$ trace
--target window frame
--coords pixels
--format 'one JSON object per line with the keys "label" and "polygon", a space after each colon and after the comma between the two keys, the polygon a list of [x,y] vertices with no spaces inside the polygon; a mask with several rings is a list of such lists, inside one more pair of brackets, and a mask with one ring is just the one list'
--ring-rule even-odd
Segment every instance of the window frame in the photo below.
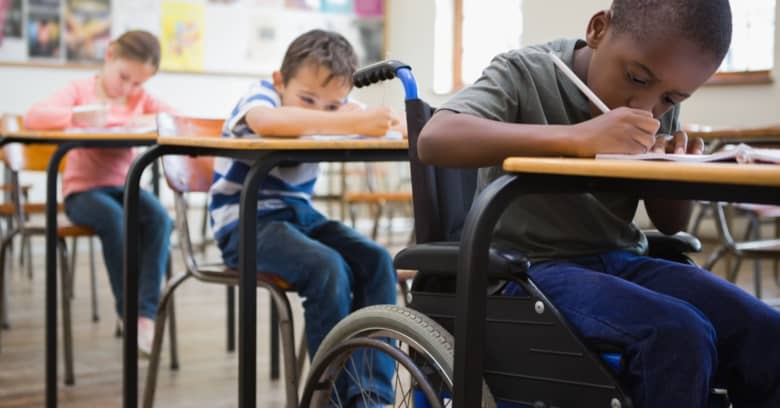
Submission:
{"label": "window frame", "polygon": [[[453,63],[451,92],[455,92],[463,88],[465,85],[462,79],[463,33],[463,0],[453,0]],[[775,81],[772,76],[772,70],[748,70],[750,71],[726,72],[717,72],[705,82],[705,86],[742,85],[760,85],[771,84]],[[777,32],[778,26],[776,21],[775,30]],[[780,61],[774,61],[775,67]]]}

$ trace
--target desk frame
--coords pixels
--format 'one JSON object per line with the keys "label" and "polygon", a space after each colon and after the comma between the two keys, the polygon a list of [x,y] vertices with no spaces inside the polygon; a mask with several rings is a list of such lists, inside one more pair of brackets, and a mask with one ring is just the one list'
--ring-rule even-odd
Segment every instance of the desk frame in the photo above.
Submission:
{"label": "desk frame", "polygon": [[[59,146],[50,158],[46,173],[46,203],[45,214],[46,238],[45,256],[46,260],[45,297],[45,393],[46,407],[53,408],[57,406],[58,399],[57,384],[57,257],[57,186],[60,163],[66,154],[74,148],[126,148],[138,146],[147,146],[155,143],[154,138],[142,139],[138,137],[123,139],[121,135],[102,135],[108,137],[102,140],[99,135],[88,135],[82,139],[80,134],[61,136],[46,136],[46,132],[41,132],[39,136],[24,136],[11,134],[0,139],[0,147],[9,143],[38,144],[55,144]],[[30,131],[31,135],[39,132]]]}
{"label": "desk frame", "polygon": [[[128,243],[137,242],[139,230],[138,225],[130,221],[138,216],[139,184],[143,170],[159,157],[170,154],[219,156],[255,161],[245,178],[240,201],[239,222],[239,347],[238,351],[239,373],[239,408],[256,407],[256,305],[257,301],[256,274],[256,254],[257,194],[259,187],[273,168],[283,163],[333,162],[408,161],[408,150],[404,148],[340,148],[273,150],[266,148],[244,149],[226,146],[222,147],[163,145],[158,144],[137,158],[128,174],[125,190],[125,249],[124,256],[125,302],[126,320],[137,318],[138,274],[138,247]],[[123,358],[124,367],[123,386],[123,404],[125,408],[138,406],[137,328],[133,325],[126,325]],[[297,401],[288,401],[288,405],[297,403]]]}
{"label": "desk frame", "polygon": [[487,276],[479,272],[487,269],[489,248],[493,231],[499,218],[512,202],[526,194],[552,193],[617,192],[635,195],[640,198],[691,199],[714,201],[738,201],[780,205],[780,186],[769,186],[765,187],[733,184],[650,180],[604,177],[543,174],[529,172],[504,175],[494,181],[479,194],[466,218],[460,245],[461,249],[457,274],[456,312],[455,331],[454,386],[453,407],[479,407],[481,402],[485,324]]}

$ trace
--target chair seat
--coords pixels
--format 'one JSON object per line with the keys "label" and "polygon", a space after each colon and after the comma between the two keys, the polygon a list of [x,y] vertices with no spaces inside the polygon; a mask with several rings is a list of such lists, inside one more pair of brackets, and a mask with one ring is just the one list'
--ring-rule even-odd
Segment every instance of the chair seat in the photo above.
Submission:
{"label": "chair seat", "polygon": [[[37,203],[27,203],[23,205],[23,210],[25,214],[43,214],[45,211],[45,203]],[[0,206],[0,216],[11,216],[15,215],[16,211],[16,206],[12,203],[2,203]],[[62,203],[58,203],[57,207],[57,211],[60,212],[64,210],[64,206]]]}
{"label": "chair seat", "polygon": [[411,192],[357,192],[353,193],[344,193],[343,200],[347,202],[401,202],[411,202],[412,197]]}
{"label": "chair seat", "polygon": [[[86,226],[72,224],[67,218],[61,217],[58,220],[57,236],[61,238],[72,237],[84,237],[93,236],[97,233],[91,228]],[[42,220],[34,220],[36,221],[27,222],[24,226],[24,230],[31,234],[45,234],[45,225]]]}
{"label": "chair seat", "polygon": [[738,203],[732,205],[737,209],[754,213],[757,217],[762,218],[780,218],[780,206],[764,205],[758,204],[754,204]]}
{"label": "chair seat", "polygon": [[[239,271],[235,269],[229,268],[220,263],[209,263],[209,264],[198,265],[198,273],[204,278],[211,281],[220,282],[224,283],[228,280],[233,281],[237,283],[239,279]],[[257,274],[257,281],[275,286],[286,291],[293,290],[292,285],[277,275],[263,272]]]}
{"label": "chair seat", "polygon": [[[459,242],[439,242],[433,243],[421,244],[406,248],[399,252],[394,259],[394,265],[398,269],[422,270],[428,273],[434,273],[454,276],[458,268],[458,258],[460,253]],[[493,279],[504,279],[511,276],[515,276],[518,272],[526,272],[530,262],[522,255],[512,251],[491,247],[489,255],[488,278]]]}
{"label": "chair seat", "polygon": [[735,245],[736,250],[744,255],[759,257],[780,257],[780,239],[775,239],[773,240],[762,240],[743,242]]}

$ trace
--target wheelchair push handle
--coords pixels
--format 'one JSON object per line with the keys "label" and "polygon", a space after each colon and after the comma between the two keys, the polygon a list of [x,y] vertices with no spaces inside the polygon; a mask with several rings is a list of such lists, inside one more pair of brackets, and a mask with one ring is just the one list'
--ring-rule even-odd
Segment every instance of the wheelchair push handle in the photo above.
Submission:
{"label": "wheelchair push handle", "polygon": [[367,86],[397,77],[402,81],[405,90],[406,100],[418,99],[416,82],[411,72],[411,67],[408,65],[396,60],[385,60],[367,66],[358,70],[353,76],[354,85],[358,88]]}

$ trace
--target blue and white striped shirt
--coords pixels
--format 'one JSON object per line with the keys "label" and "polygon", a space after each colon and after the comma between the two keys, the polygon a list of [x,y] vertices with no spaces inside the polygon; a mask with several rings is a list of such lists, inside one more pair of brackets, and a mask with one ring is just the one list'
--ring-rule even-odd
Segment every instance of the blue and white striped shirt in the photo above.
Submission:
{"label": "blue and white striped shirt", "polygon": [[[218,157],[214,161],[214,177],[209,192],[208,205],[211,225],[216,237],[218,242],[238,225],[240,196],[244,180],[252,162]],[[286,207],[288,202],[295,200],[310,201],[318,174],[318,163],[304,163],[296,165],[274,168],[259,188],[257,210],[259,215],[274,210]],[[226,121],[222,131],[222,137],[245,138],[255,138],[260,137],[250,129],[245,120],[246,115],[253,107],[266,107],[275,108],[281,105],[280,97],[270,82],[262,80],[251,85],[246,95],[241,98]]]}

